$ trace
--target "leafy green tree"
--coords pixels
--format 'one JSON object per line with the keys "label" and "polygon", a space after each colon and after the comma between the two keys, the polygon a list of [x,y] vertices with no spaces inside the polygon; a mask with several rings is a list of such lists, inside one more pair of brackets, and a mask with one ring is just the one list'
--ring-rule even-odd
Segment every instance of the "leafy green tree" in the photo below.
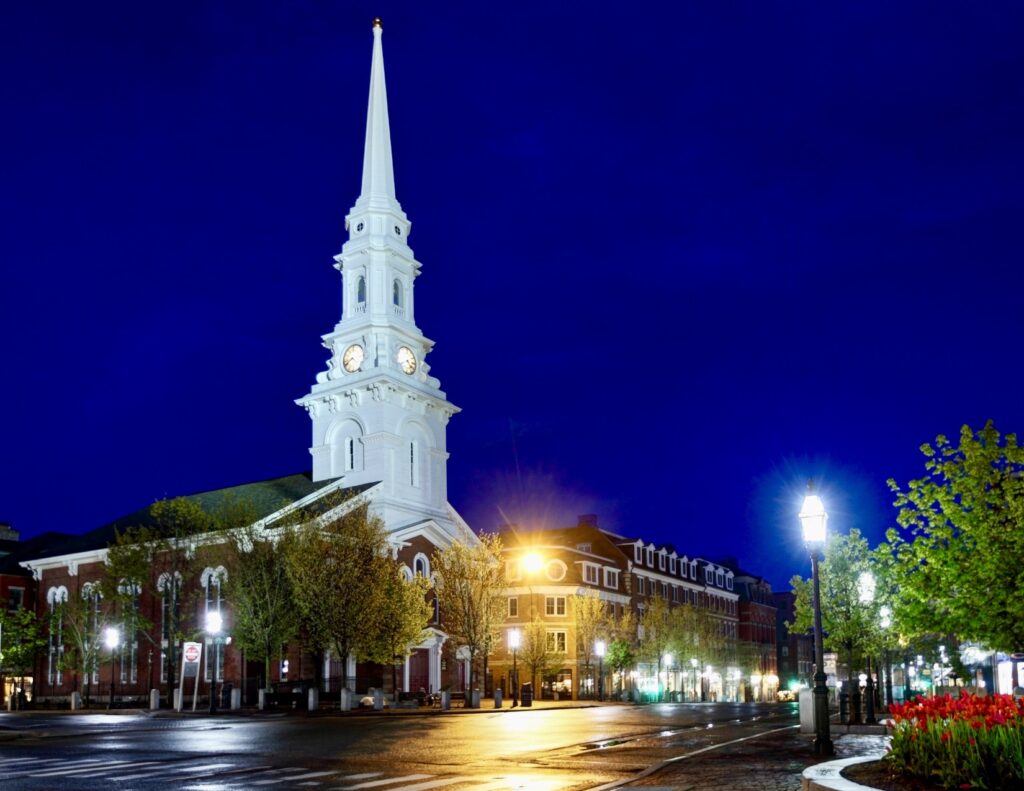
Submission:
{"label": "leafy green tree", "polygon": [[231,604],[233,620],[233,639],[248,659],[264,662],[263,685],[270,688],[272,658],[282,645],[294,639],[298,629],[298,620],[295,616],[294,597],[292,582],[282,558],[288,556],[295,535],[287,530],[276,536],[249,525],[233,530],[225,549],[225,564],[228,571],[224,591]]}
{"label": "leafy green tree", "polygon": [[587,674],[593,677],[593,658],[596,641],[607,637],[609,629],[608,604],[593,591],[589,590],[571,597],[571,609],[574,621],[577,645],[577,656],[582,662]]}
{"label": "leafy green tree", "polygon": [[[868,601],[865,582],[868,576],[876,580],[877,564],[866,540],[855,527],[849,534],[830,536],[819,568],[822,622],[822,628],[825,633],[823,644],[826,649],[844,652],[847,657],[850,689],[854,689],[853,676],[857,651],[878,645],[879,613],[879,601],[872,596]],[[791,581],[796,598],[794,622],[788,625],[791,630],[799,632],[809,631],[813,625],[812,581],[795,576]]]}
{"label": "leafy green tree", "polygon": [[470,658],[470,689],[474,688],[477,655],[485,654],[497,642],[499,630],[504,621],[506,604],[503,565],[501,559],[502,543],[499,535],[483,533],[475,540],[468,534],[433,555],[432,567],[436,576],[436,589],[444,628],[456,644],[465,648]]}
{"label": "leafy green tree", "polygon": [[58,662],[60,669],[74,674],[74,689],[78,689],[84,679],[87,701],[93,677],[98,671],[104,647],[103,639],[105,630],[112,622],[109,616],[109,610],[102,605],[102,599],[98,585],[85,585],[81,591],[69,593],[67,599],[58,602],[54,609],[54,618],[61,621],[67,650],[63,653]]}
{"label": "leafy green tree", "polygon": [[[288,541],[284,562],[293,593],[296,609],[310,643],[321,657],[325,650],[332,650],[344,666],[344,686],[349,689],[348,657],[365,658],[369,646],[368,637],[373,630],[381,605],[380,591],[385,582],[385,567],[381,562],[388,550],[385,531],[380,519],[369,514],[367,506],[363,505],[339,514],[338,508],[331,508],[321,515],[308,517],[296,528]],[[317,673],[323,662],[317,662]]]}
{"label": "leafy green tree", "polygon": [[[43,625],[33,610],[22,607],[12,612],[0,608],[0,624],[3,641],[0,647],[0,689],[2,689],[3,676],[2,671],[7,670],[14,676],[24,678],[31,670],[37,657],[46,649],[47,641]],[[21,693],[25,691],[22,685]]]}
{"label": "leafy green tree", "polygon": [[950,634],[1008,653],[1024,649],[1024,561],[1024,453],[1015,434],[1001,435],[990,420],[979,432],[963,425],[957,445],[941,434],[934,443],[921,446],[927,474],[902,488],[892,479],[888,484],[896,496],[899,528],[888,531],[888,543],[903,604],[902,625],[913,634]]}
{"label": "leafy green tree", "polygon": [[392,688],[397,696],[399,690],[397,675],[398,668],[410,654],[412,648],[423,640],[426,628],[432,617],[433,609],[427,598],[431,582],[420,574],[406,580],[398,562],[388,556],[381,559],[384,566],[379,608],[368,634],[367,659],[392,667]]}
{"label": "leafy green tree", "polygon": [[631,641],[621,636],[612,640],[608,646],[605,659],[606,664],[615,672],[619,674],[620,684],[619,692],[623,692],[625,674],[627,670],[635,666],[636,658]]}
{"label": "leafy green tree", "polygon": [[[641,660],[657,667],[657,677],[660,681],[663,658],[674,638],[673,629],[677,622],[673,617],[669,603],[658,594],[648,601],[639,619],[641,635],[638,652]],[[659,687],[659,698],[662,693]]]}
{"label": "leafy green tree", "polygon": [[538,681],[542,679],[554,669],[557,659],[563,655],[552,651],[548,641],[548,634],[545,624],[538,616],[534,616],[531,622],[523,628],[519,656],[520,661],[526,666],[535,695],[539,693]]}

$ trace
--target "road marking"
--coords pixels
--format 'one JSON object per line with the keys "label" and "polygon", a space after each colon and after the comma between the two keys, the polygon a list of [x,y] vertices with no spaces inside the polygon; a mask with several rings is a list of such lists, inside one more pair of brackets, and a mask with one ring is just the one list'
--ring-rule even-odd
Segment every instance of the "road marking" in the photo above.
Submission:
{"label": "road marking", "polygon": [[587,789],[587,791],[610,791],[621,788],[651,775],[663,769],[668,766],[712,750],[773,734],[796,729],[800,725],[792,725],[762,732],[720,743],[707,746],[682,755],[672,757],[651,766],[632,777],[607,783]]}
{"label": "road marking", "polygon": [[[141,762],[129,762],[129,765],[124,766],[114,767],[118,771],[126,769],[132,769],[141,768],[161,763],[157,761],[143,761]],[[81,774],[80,777],[85,778],[101,777],[106,775],[110,772],[105,767],[102,771],[98,771],[91,774]]]}
{"label": "road marking", "polygon": [[343,779],[348,780],[358,780],[381,776],[382,772],[366,772],[350,775],[348,775]]}
{"label": "road marking", "polygon": [[429,789],[437,788],[461,782],[469,782],[473,778],[465,777],[454,777],[452,778],[446,778],[402,787],[399,791],[426,791]]}
{"label": "road marking", "polygon": [[407,781],[419,780],[431,777],[431,775],[423,774],[414,774],[406,776],[393,778],[387,778],[380,780],[361,783],[354,785],[341,787],[342,791],[357,791],[357,789],[374,788],[382,786],[395,784]]}
{"label": "road marking", "polygon": [[28,776],[33,777],[67,776],[80,774],[86,772],[95,772],[101,765],[105,772],[112,768],[117,769],[133,762],[127,761],[112,761],[102,762],[97,759],[93,759],[88,766],[73,768],[50,769],[40,772],[30,772]]}
{"label": "road marking", "polygon": [[290,775],[286,777],[276,778],[252,782],[251,786],[257,786],[272,785],[284,782],[288,782],[307,779],[315,777],[320,777],[337,774],[337,771],[317,771],[299,775]]}

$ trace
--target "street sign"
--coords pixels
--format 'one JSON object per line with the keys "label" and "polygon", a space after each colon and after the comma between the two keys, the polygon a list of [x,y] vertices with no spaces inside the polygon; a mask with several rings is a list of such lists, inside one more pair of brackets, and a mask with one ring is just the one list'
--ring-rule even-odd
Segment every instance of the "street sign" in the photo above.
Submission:
{"label": "street sign", "polygon": [[202,644],[197,642],[185,642],[183,648],[182,656],[183,660],[183,677],[188,678],[198,677],[202,648]]}

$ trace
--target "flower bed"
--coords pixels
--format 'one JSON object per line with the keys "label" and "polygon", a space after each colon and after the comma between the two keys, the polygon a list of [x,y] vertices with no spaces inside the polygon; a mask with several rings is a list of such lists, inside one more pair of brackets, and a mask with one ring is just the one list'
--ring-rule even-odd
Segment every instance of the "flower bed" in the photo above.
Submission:
{"label": "flower bed", "polygon": [[916,699],[890,707],[892,739],[887,761],[896,771],[924,778],[934,778],[946,788],[961,789],[1024,789],[1024,702],[1007,695],[983,696],[964,694],[957,698],[947,694],[942,697]]}

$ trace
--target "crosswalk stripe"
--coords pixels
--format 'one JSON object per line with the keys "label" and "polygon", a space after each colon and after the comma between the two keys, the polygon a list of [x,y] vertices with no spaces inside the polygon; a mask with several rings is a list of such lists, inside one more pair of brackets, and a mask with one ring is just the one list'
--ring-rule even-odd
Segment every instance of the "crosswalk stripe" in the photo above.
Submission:
{"label": "crosswalk stripe", "polygon": [[123,765],[132,763],[129,761],[115,761],[99,762],[98,760],[85,767],[53,769],[40,772],[31,772],[28,776],[35,777],[44,777],[67,776],[76,775],[87,772],[95,772],[99,764],[105,770],[121,768]]}
{"label": "crosswalk stripe", "polygon": [[348,775],[343,779],[348,780],[357,780],[368,779],[373,777],[377,777],[381,776],[382,772],[366,772],[350,775]]}
{"label": "crosswalk stripe", "polygon": [[373,788],[387,785],[391,785],[407,781],[419,780],[431,777],[431,775],[421,774],[414,774],[406,776],[393,778],[387,778],[380,780],[366,782],[348,786],[341,787],[342,791],[357,791],[358,789]]}
{"label": "crosswalk stripe", "polygon": [[32,758],[15,758],[13,759],[0,759],[0,766],[6,766],[15,764],[19,763],[30,762],[36,759]]}
{"label": "crosswalk stripe", "polygon": [[[115,781],[126,781],[150,778],[163,775],[169,772],[191,771],[204,768],[191,766],[168,769],[162,766],[157,769],[130,775],[112,777],[111,779]],[[255,771],[270,768],[269,766],[262,766],[249,769],[239,770],[234,771]],[[211,766],[231,767],[234,764],[215,764]],[[236,773],[231,771],[220,773],[223,775]],[[194,778],[180,778],[184,781]],[[197,775],[196,778],[202,779],[202,775]]]}
{"label": "crosswalk stripe", "polygon": [[317,771],[299,775],[289,775],[285,777],[256,781],[249,784],[253,786],[257,786],[272,785],[285,782],[289,782],[317,777],[321,777],[336,774],[336,771]]}

